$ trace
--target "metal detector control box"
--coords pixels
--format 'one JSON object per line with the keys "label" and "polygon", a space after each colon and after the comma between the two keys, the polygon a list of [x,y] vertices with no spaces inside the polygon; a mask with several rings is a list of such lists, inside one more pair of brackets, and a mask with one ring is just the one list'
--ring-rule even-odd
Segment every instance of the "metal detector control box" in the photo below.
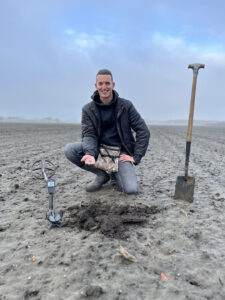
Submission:
{"label": "metal detector control box", "polygon": [[53,179],[48,179],[47,182],[47,190],[49,194],[54,194],[55,192],[55,180]]}

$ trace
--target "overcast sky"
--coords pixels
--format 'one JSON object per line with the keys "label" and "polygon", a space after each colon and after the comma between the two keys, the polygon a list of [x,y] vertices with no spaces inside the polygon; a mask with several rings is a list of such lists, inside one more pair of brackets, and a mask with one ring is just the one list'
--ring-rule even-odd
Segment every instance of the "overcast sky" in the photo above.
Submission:
{"label": "overcast sky", "polygon": [[0,0],[0,116],[16,116],[28,119],[50,117],[65,120],[80,120],[82,106],[89,101],[94,90],[95,76],[99,69],[108,67],[113,73],[116,89],[120,96],[131,100],[144,118],[152,120],[188,119],[193,72],[187,68],[189,63],[204,63],[207,67],[199,71],[196,96],[195,120],[225,120],[225,0],[169,0],[165,1],[137,0],[118,0],[108,1],[94,0]]}

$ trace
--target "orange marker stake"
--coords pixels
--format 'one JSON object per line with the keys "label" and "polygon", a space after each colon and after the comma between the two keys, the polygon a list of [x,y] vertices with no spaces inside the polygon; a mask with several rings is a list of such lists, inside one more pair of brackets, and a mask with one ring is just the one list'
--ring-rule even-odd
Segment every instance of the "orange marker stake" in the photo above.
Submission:
{"label": "orange marker stake", "polygon": [[168,280],[167,276],[163,273],[161,273],[161,279],[166,280]]}
{"label": "orange marker stake", "polygon": [[33,263],[34,262],[36,261],[36,257],[34,255],[32,258]]}

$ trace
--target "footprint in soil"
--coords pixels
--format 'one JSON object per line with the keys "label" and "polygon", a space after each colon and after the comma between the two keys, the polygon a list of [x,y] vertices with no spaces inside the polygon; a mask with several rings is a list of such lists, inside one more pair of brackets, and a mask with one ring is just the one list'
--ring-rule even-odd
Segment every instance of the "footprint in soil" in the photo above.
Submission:
{"label": "footprint in soil", "polygon": [[30,291],[29,290],[25,291],[24,295],[24,299],[31,299],[29,298],[34,297],[38,295],[39,294],[39,290],[34,290]]}
{"label": "footprint in soil", "polygon": [[134,206],[127,205],[105,204],[99,202],[95,202],[95,203],[71,206],[72,207],[67,208],[68,215],[67,219],[63,222],[62,227],[77,227],[77,228],[89,231],[94,231],[98,230],[103,234],[109,237],[114,237],[119,239],[123,239],[128,237],[127,226],[133,224],[140,224],[148,221],[150,215],[159,213],[162,210],[155,206],[150,207],[142,204],[137,204]]}

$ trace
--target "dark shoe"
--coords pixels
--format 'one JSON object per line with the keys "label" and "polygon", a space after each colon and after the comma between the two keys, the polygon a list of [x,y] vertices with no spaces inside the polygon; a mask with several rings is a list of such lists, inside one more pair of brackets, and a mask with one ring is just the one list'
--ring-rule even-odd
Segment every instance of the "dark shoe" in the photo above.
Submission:
{"label": "dark shoe", "polygon": [[102,186],[104,184],[109,181],[110,177],[107,173],[103,172],[102,173],[101,175],[96,175],[96,177],[93,182],[92,182],[86,186],[86,191],[89,192],[93,192],[99,190]]}

